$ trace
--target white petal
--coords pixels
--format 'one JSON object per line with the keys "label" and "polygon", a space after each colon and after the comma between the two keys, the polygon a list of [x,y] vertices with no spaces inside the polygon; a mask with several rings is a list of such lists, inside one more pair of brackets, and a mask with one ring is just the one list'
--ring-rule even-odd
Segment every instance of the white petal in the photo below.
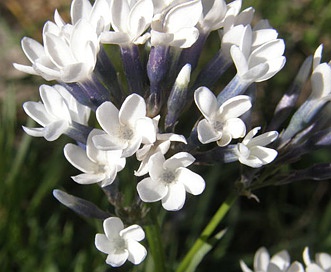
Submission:
{"label": "white petal", "polygon": [[14,68],[22,72],[34,75],[38,75],[38,74],[32,66],[23,65],[15,63],[13,63]]}
{"label": "white petal", "polygon": [[122,1],[111,1],[111,24],[114,30],[118,32],[126,32],[126,25],[130,11],[129,2],[126,0]]}
{"label": "white petal", "polygon": [[67,105],[64,99],[57,90],[51,87],[52,86],[42,85],[39,90],[40,90],[40,96],[45,106],[47,112],[52,115],[56,118],[61,120],[65,120],[69,122],[71,122],[71,118],[69,110]]}
{"label": "white petal", "polygon": [[278,34],[276,30],[274,29],[263,29],[255,30],[255,28],[254,27],[253,36],[253,41],[252,46],[254,49],[260,46],[265,43],[269,42],[269,41],[277,39]]}
{"label": "white petal", "polygon": [[278,132],[276,131],[271,131],[267,132],[257,136],[250,140],[249,144],[247,145],[252,146],[265,146],[276,140],[278,136]]}
{"label": "white petal", "polygon": [[45,107],[42,103],[38,102],[36,102],[28,101],[23,104],[23,108],[27,115],[28,115],[33,119],[39,124],[44,127],[53,121],[53,116],[49,116],[51,115],[46,111]]}
{"label": "white petal", "polygon": [[232,118],[228,120],[227,121],[224,126],[223,130],[223,134],[230,134],[233,139],[237,139],[245,136],[246,132],[246,128],[245,124],[241,119],[237,118]]}
{"label": "white petal", "polygon": [[330,81],[331,75],[331,67],[326,63],[322,63],[315,68],[311,76],[312,90],[311,98],[316,99],[324,97],[330,94],[331,92],[331,85]]}
{"label": "white petal", "polygon": [[247,133],[247,134],[242,142],[245,145],[247,145],[258,132],[261,128],[262,127],[256,127],[254,128]]}
{"label": "white petal", "polygon": [[202,6],[200,1],[198,0],[194,0],[196,1],[192,1],[177,5],[170,10],[165,17],[163,25],[167,32],[175,33],[176,32],[183,28],[192,27],[196,25],[202,13]]}
{"label": "white petal", "polygon": [[171,46],[181,48],[187,48],[191,46],[195,43],[199,36],[199,31],[197,28],[193,27],[189,27],[187,28],[183,28],[179,30],[173,34],[173,40],[168,44]]}
{"label": "white petal", "polygon": [[98,250],[104,253],[109,253],[113,246],[112,244],[104,234],[99,234],[98,232],[95,237],[95,245]]}
{"label": "white petal", "polygon": [[69,125],[67,121],[63,120],[60,120],[53,122],[45,127],[44,134],[45,139],[48,141],[53,141],[57,139],[63,134],[66,132],[69,127]]}
{"label": "white petal", "polygon": [[124,264],[127,259],[129,255],[128,251],[126,250],[122,251],[115,251],[108,255],[106,261],[106,263],[114,267],[118,267]]}
{"label": "white petal", "polygon": [[240,261],[240,266],[243,272],[254,272],[250,269],[249,269],[247,265],[241,260]]}
{"label": "white petal", "polygon": [[163,183],[155,181],[150,178],[145,178],[137,184],[137,189],[139,196],[143,202],[155,202],[162,199],[163,198],[167,195],[168,191],[168,187],[163,184]]}
{"label": "white petal", "polygon": [[119,234],[122,229],[123,231],[124,227],[123,223],[120,218],[116,217],[110,217],[103,221],[103,227],[106,235],[109,240],[118,239],[120,238]]}
{"label": "white petal", "polygon": [[147,251],[144,246],[143,246],[139,243],[135,241],[129,241],[127,245],[127,248],[129,253],[128,260],[131,262],[136,265],[141,263],[145,258],[147,255]]}
{"label": "white petal", "polygon": [[131,36],[136,37],[140,36],[148,27],[150,24],[152,20],[153,14],[153,2],[150,0],[141,0],[136,2],[136,3],[132,8],[129,15],[128,22],[128,29]]}
{"label": "white petal", "polygon": [[137,133],[141,138],[142,136],[142,143],[145,144],[151,144],[155,142],[156,140],[156,131],[155,127],[151,118],[145,117],[146,118],[141,118],[136,121],[135,124],[135,128]]}
{"label": "white petal", "polygon": [[21,45],[23,50],[25,54],[32,63],[36,61],[35,60],[45,55],[45,51],[43,46],[38,42],[33,39],[26,37],[24,37],[21,41]]}
{"label": "white petal", "polygon": [[269,79],[272,77],[281,70],[284,66],[286,62],[286,58],[283,56],[281,56],[281,57],[267,61],[266,64],[268,65],[268,69],[266,73],[262,76],[258,76],[260,77],[254,82],[261,82]]}
{"label": "white petal", "polygon": [[195,160],[195,159],[190,153],[186,152],[181,152],[177,153],[168,159],[164,162],[163,166],[168,169],[175,170],[181,167],[186,167],[192,164]]}
{"label": "white petal", "polygon": [[277,253],[278,254],[273,255],[270,261],[270,262],[275,264],[275,265],[281,269],[281,271],[285,270],[290,264],[290,258],[289,253],[285,250],[282,251]]}
{"label": "white petal", "polygon": [[44,43],[45,49],[47,53],[55,64],[59,67],[63,67],[70,64],[75,63],[73,56],[69,47],[63,39],[50,33],[46,33],[44,36]]}
{"label": "white petal", "polygon": [[254,270],[257,271],[267,271],[267,267],[269,263],[270,257],[268,251],[265,249],[267,248],[261,247],[263,248],[259,248],[254,257]]}
{"label": "white petal", "polygon": [[108,31],[106,32],[101,33],[100,38],[100,42],[106,44],[125,44],[130,42],[131,41],[129,35],[125,33],[121,32]]}
{"label": "white petal", "polygon": [[204,191],[205,187],[205,182],[203,178],[199,175],[190,170],[185,168],[181,168],[178,172],[178,181],[179,181],[184,184],[185,188],[186,191],[194,195],[198,195],[202,193]]}
{"label": "white petal", "polygon": [[158,133],[157,136],[157,140],[162,141],[172,141],[181,142],[187,144],[186,138],[182,135],[180,135],[172,133]]}
{"label": "white petal", "polygon": [[214,116],[218,108],[217,104],[217,100],[214,94],[206,87],[201,87],[197,89],[196,89],[194,93],[194,99],[197,106],[203,115],[207,120],[211,120]]}
{"label": "white petal", "polygon": [[[139,136],[140,137],[136,137],[131,140],[125,145],[128,145],[124,148],[123,149],[122,157],[126,157],[124,158],[130,157],[138,150],[141,145],[141,140],[143,139]],[[120,142],[119,143],[120,145]]]}
{"label": "white petal", "polygon": [[304,268],[302,264],[296,261],[294,262],[293,262],[289,268],[288,267],[287,272],[304,272]]}
{"label": "white petal", "polygon": [[169,188],[168,192],[164,198],[162,198],[162,204],[163,208],[169,211],[175,211],[180,210],[183,206],[185,202],[186,197],[186,193],[184,185],[181,183],[174,183],[169,186]]}
{"label": "white petal", "polygon": [[92,9],[92,6],[88,0],[73,0],[72,4],[71,5],[71,20],[73,25],[77,23],[80,19],[88,17]]}
{"label": "white petal", "polygon": [[313,66],[312,65],[313,69],[314,70],[320,63],[322,58],[323,44],[321,44],[315,51],[314,55]]}
{"label": "white petal", "polygon": [[315,259],[318,264],[324,269],[326,270],[331,268],[331,255],[330,255],[326,253],[317,253]]}
{"label": "white petal", "polygon": [[95,172],[97,165],[90,160],[87,156],[85,150],[78,146],[73,144],[66,144],[64,148],[64,154],[67,160],[76,168],[85,173],[89,173],[91,174]]}
{"label": "white petal", "polygon": [[149,162],[149,173],[152,179],[154,180],[158,180],[160,175],[163,171],[164,170],[163,165],[165,161],[165,159],[162,153],[158,152],[151,156]]}
{"label": "white petal", "polygon": [[239,156],[239,162],[250,167],[254,168],[258,168],[262,166],[263,166],[263,162],[258,158],[257,157],[249,156],[248,158]]}
{"label": "white petal", "polygon": [[67,65],[61,70],[60,78],[61,76],[61,81],[69,83],[83,81],[89,78],[93,70],[92,66],[85,63],[75,63]]}
{"label": "white petal", "polygon": [[138,225],[132,225],[124,229],[120,232],[120,236],[121,236],[125,239],[132,239],[138,241],[140,241],[144,239],[145,238],[145,234],[142,228]]}
{"label": "white petal", "polygon": [[105,175],[101,173],[102,174],[82,174],[75,176],[70,177],[76,182],[76,183],[84,185],[93,184],[98,183],[104,180],[105,179]]}
{"label": "white petal", "polygon": [[249,97],[245,95],[239,95],[229,99],[222,104],[219,111],[220,111],[223,120],[228,120],[226,119],[238,117],[240,116],[249,110],[252,106],[252,104]]}
{"label": "white petal", "polygon": [[259,47],[252,52],[250,58],[249,62],[251,67],[256,65],[251,65],[251,63],[266,61],[267,60],[276,58],[282,56],[285,50],[285,44],[283,40],[281,39],[277,39],[268,42]]}
{"label": "white petal", "polygon": [[241,76],[245,74],[248,70],[248,65],[247,60],[245,56],[238,46],[233,45],[230,50],[231,56],[236,67],[238,75]]}
{"label": "white petal", "polygon": [[268,62],[263,62],[265,63],[261,63],[251,68],[244,74],[240,75],[242,80],[247,81],[252,83],[253,82],[263,81],[264,77],[267,75],[269,68]]}
{"label": "white petal", "polygon": [[204,119],[199,122],[197,127],[198,137],[199,141],[204,144],[210,143],[219,140],[222,136],[222,131],[216,131],[214,127],[211,125],[207,119]]}
{"label": "white petal", "polygon": [[119,126],[119,122],[118,118],[119,112],[117,108],[110,102],[105,102],[97,108],[96,113],[96,117],[99,123],[103,130],[104,130],[109,134],[111,135],[117,131]]}
{"label": "white petal", "polygon": [[36,137],[44,137],[44,130],[46,130],[42,127],[43,128],[29,128],[24,126],[22,127],[25,132],[26,133],[31,136]]}
{"label": "white petal", "polygon": [[119,119],[121,124],[129,125],[130,127],[134,127],[135,123],[138,119],[146,116],[146,104],[144,99],[140,96],[136,94],[131,94],[131,95],[127,97],[123,103],[119,112]]}
{"label": "white petal", "polygon": [[313,264],[308,265],[306,268],[305,272],[325,272],[325,270],[321,268],[316,264],[312,263]]}
{"label": "white petal", "polygon": [[283,270],[279,268],[276,264],[270,263],[269,264],[266,271],[269,272],[283,272]]}
{"label": "white petal", "polygon": [[230,132],[231,131],[224,130],[222,134],[222,137],[218,140],[217,141],[217,145],[221,147],[223,147],[229,144],[232,140],[232,136]]}
{"label": "white petal", "polygon": [[48,66],[48,61],[50,60],[46,60],[46,63],[42,62],[45,60],[42,60],[38,59],[38,60],[33,66],[36,72],[46,80],[50,81],[51,80],[58,80],[62,81],[61,76],[61,74],[58,68],[54,68],[52,64],[52,66]]}
{"label": "white petal", "polygon": [[107,134],[103,134],[101,135],[97,135],[92,138],[92,140],[94,144],[97,149],[106,150],[122,150],[128,147],[128,143],[116,137],[111,136]]}

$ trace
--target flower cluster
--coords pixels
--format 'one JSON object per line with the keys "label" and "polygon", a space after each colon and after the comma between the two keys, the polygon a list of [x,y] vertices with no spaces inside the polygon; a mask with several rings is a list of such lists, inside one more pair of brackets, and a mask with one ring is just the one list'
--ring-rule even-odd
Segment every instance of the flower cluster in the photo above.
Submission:
{"label": "flower cluster", "polygon": [[254,270],[249,269],[246,264],[242,261],[240,261],[240,265],[243,272],[307,272],[326,272],[331,271],[331,255],[326,253],[317,253],[313,261],[310,259],[308,247],[304,248],[303,255],[304,264],[297,261],[290,263],[290,257],[289,253],[285,250],[279,252],[274,255],[270,258],[268,251],[264,247],[260,247],[257,251],[254,257]]}
{"label": "flower cluster", "polygon": [[[311,59],[305,62],[297,77],[295,87],[290,90],[297,97],[301,87],[309,76],[311,66],[312,93],[306,102],[297,110],[289,124],[284,127],[283,122],[288,118],[297,100],[286,99],[288,92],[280,102],[270,124],[262,128],[265,120],[253,123],[251,118],[256,98],[255,83],[267,80],[276,74],[285,65],[284,42],[265,19],[251,26],[255,9],[251,8],[241,11],[241,0],[236,0],[228,4],[223,0],[162,1],[150,0],[96,0],[93,5],[87,0],[73,0],[71,7],[71,23],[66,23],[55,10],[54,22],[46,22],[43,29],[43,44],[29,38],[22,38],[22,48],[32,66],[13,64],[17,69],[30,74],[42,76],[46,80],[56,80],[58,84],[53,86],[41,85],[40,90],[41,102],[26,102],[23,107],[26,113],[42,127],[24,129],[30,136],[43,137],[49,141],[57,140],[62,133],[70,137],[77,143],[68,143],[63,150],[68,161],[82,173],[71,178],[79,184],[98,184],[106,194],[115,214],[106,212],[102,213],[86,200],[83,215],[104,219],[104,234],[96,234],[95,244],[98,249],[108,255],[106,262],[113,266],[120,266],[127,260],[135,264],[142,262],[147,254],[145,248],[138,243],[145,237],[143,229],[135,224],[124,229],[124,224],[139,220],[143,225],[150,213],[150,203],[160,201],[166,211],[177,211],[183,208],[188,193],[196,196],[202,194],[206,185],[204,178],[187,167],[197,164],[220,164],[238,162],[244,165],[241,179],[236,183],[239,194],[251,196],[251,190],[268,185],[259,180],[259,173],[270,182],[290,182],[301,179],[309,169],[294,173],[282,178],[265,175],[264,166],[274,162],[277,169],[285,162],[294,160],[310,150],[330,143],[330,129],[322,121],[315,118],[329,99],[331,88],[331,69],[329,64],[321,63],[321,47],[316,51],[313,64]],[[198,61],[208,37],[212,31],[218,31],[220,39],[220,49],[210,61],[199,70]],[[120,172],[124,170],[128,161],[136,167],[131,173],[132,181],[124,185],[134,188],[135,194],[129,207],[123,207]],[[219,78],[232,66],[236,68],[237,73],[220,93],[212,91]],[[57,190],[54,194],[59,201],[76,211],[80,210],[81,200],[72,202],[73,197]],[[188,135],[183,135],[181,113],[191,111],[194,122]],[[123,71],[117,71],[112,63],[112,46],[119,46]],[[98,124],[89,124],[89,115],[94,116]],[[192,73],[196,68],[197,76],[191,79]],[[331,169],[325,166],[324,173]]]}

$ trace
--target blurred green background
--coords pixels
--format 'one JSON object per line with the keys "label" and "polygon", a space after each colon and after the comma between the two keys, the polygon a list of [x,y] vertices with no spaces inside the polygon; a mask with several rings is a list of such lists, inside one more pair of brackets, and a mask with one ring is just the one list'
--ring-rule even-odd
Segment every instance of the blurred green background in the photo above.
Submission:
{"label": "blurred green background", "polygon": [[[0,183],[0,271],[39,271],[43,272],[70,271],[126,271],[133,267],[129,264],[119,269],[112,269],[104,264],[105,256],[94,248],[94,234],[101,231],[101,222],[80,217],[57,202],[52,195],[52,190],[58,188],[96,203],[100,207],[107,208],[106,200],[98,186],[78,186],[69,177],[78,173],[64,158],[62,149],[68,139],[64,137],[55,142],[49,143],[42,139],[29,137],[22,132],[21,125],[34,126],[22,110],[22,102],[30,100],[35,101],[39,99],[38,86],[46,82],[39,78],[22,74],[12,68],[12,62],[28,63],[20,47],[20,39],[24,36],[30,36],[40,41],[42,26],[46,20],[51,20],[56,7],[65,18],[69,17],[70,2],[66,0],[0,0]],[[293,259],[302,260],[301,254],[305,246],[309,246],[312,253],[320,251],[331,253],[331,187],[329,181],[320,182],[307,181],[280,187],[270,187],[256,192],[261,203],[242,198],[230,212],[223,227],[228,227],[228,232],[217,248],[210,253],[198,271],[239,271],[239,260],[243,258],[249,263],[258,247],[265,246],[273,253],[284,248],[288,249]],[[250,1],[243,1],[245,7],[252,6],[256,9],[256,20],[267,17],[273,27],[277,29],[280,37],[285,39],[287,63],[284,69],[275,77],[262,85],[269,100],[278,99],[289,85],[303,59],[313,53],[320,43],[324,44],[323,61],[331,60],[331,2],[327,0],[300,0]],[[221,171],[214,168],[202,168],[201,171],[208,183],[204,196],[195,201],[188,201],[181,213],[168,215],[173,227],[167,232],[176,242],[168,246],[167,257],[182,256],[184,252],[177,252],[177,243],[181,244],[181,248],[189,246],[232,187],[233,180],[224,179],[234,169],[230,168]],[[330,149],[312,155],[304,159],[298,167],[308,165],[314,161],[331,161]],[[262,109],[270,114],[274,108]]]}

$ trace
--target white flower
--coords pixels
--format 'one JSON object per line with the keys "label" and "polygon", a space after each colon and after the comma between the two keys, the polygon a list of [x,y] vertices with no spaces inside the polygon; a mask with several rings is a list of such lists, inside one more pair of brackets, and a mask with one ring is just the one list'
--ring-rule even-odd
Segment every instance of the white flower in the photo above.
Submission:
{"label": "white flower", "polygon": [[304,272],[303,265],[298,262],[293,262],[290,266],[290,257],[287,251],[284,250],[272,256],[270,260],[270,256],[267,250],[263,247],[256,252],[254,259],[254,270],[249,269],[246,264],[242,261],[240,261],[240,265],[243,272]]}
{"label": "white flower", "polygon": [[59,85],[56,85],[52,87],[47,85],[41,85],[39,89],[40,95],[42,102],[36,102],[28,101],[23,104],[23,108],[26,113],[39,124],[43,127],[39,128],[31,128],[23,127],[24,131],[28,134],[35,137],[43,137],[49,141],[54,141],[62,134],[66,133],[71,126],[73,122],[86,125],[89,117],[90,112],[89,108],[78,103],[69,93],[65,88]]}
{"label": "white flower", "polygon": [[188,153],[184,152],[177,153],[170,158],[166,160],[161,152],[152,155],[148,165],[150,177],[145,178],[137,184],[137,190],[140,197],[144,202],[155,202],[161,200],[163,208],[170,211],[175,211],[181,209],[185,202],[186,192],[190,193],[194,195],[198,195],[202,193],[205,187],[205,180],[199,175],[186,168],[194,162],[194,157]]}
{"label": "white flower", "polygon": [[[156,136],[156,140],[155,142],[150,144],[146,144],[140,149],[136,152],[136,156],[138,161],[141,161],[139,168],[135,173],[136,176],[142,176],[148,173],[148,164],[151,156],[159,152],[163,154],[167,153],[171,145],[172,140],[173,141],[180,142],[187,144],[186,140],[184,136],[172,133],[157,133]],[[160,117],[161,116],[157,116],[153,118],[153,119],[155,130],[158,131],[158,124]]]}
{"label": "white flower", "polygon": [[102,130],[93,129],[89,135],[87,140],[86,151],[79,146],[72,144],[67,144],[64,148],[64,154],[68,161],[75,167],[85,173],[71,177],[74,181],[80,184],[87,184],[100,183],[102,187],[112,184],[118,172],[124,168],[126,162],[125,158],[121,158],[122,152],[121,150],[109,151],[98,150],[94,145],[92,141],[92,137],[96,135],[104,134]]}
{"label": "white flower", "polygon": [[151,26],[151,45],[154,46],[159,45],[172,46],[181,48],[185,48],[189,47],[198,39],[199,33],[198,29],[194,26],[198,23],[202,13],[202,5],[200,0],[195,0],[178,4],[164,11],[163,13],[154,15]]}
{"label": "white flower", "polygon": [[315,256],[315,261],[311,261],[309,254],[309,250],[307,246],[304,250],[303,255],[304,262],[306,266],[306,272],[331,272],[331,255],[326,253],[317,253]]}
{"label": "white flower", "polygon": [[264,147],[267,145],[276,140],[278,136],[278,131],[273,131],[267,132],[254,138],[253,138],[257,133],[260,129],[260,127],[256,127],[249,132],[245,137],[242,142],[237,144],[235,151],[238,158],[241,163],[254,168],[257,168],[272,162],[276,157],[278,153],[276,150],[270,148]]}
{"label": "white flower", "polygon": [[201,143],[205,144],[217,141],[218,146],[224,146],[230,143],[231,139],[236,139],[244,136],[246,132],[246,127],[243,121],[239,117],[250,109],[252,105],[249,97],[242,95],[234,97],[228,100],[220,106],[217,104],[217,100],[214,94],[206,87],[199,87],[194,94],[194,99],[197,106],[205,118],[199,122],[197,127],[198,137]]}
{"label": "white flower", "polygon": [[98,37],[99,33],[109,26],[104,14],[109,6],[105,0],[96,1],[93,7],[86,1],[74,1],[72,5],[71,14],[73,24],[66,24],[57,12],[55,12],[55,23],[49,21],[45,23],[43,30],[43,38],[44,46],[38,42],[30,38],[24,37],[21,42],[22,48],[26,56],[32,64],[31,66],[14,63],[14,67],[23,72],[41,76],[48,81],[55,80],[68,83],[75,82],[81,82],[90,79],[96,63],[98,53],[100,49],[99,41]]}
{"label": "white flower", "polygon": [[96,112],[96,116],[99,123],[102,128],[107,134],[94,136],[93,141],[97,148],[104,150],[123,150],[122,157],[128,157],[134,154],[139,148],[141,144],[150,144],[155,142],[156,138],[156,131],[153,122],[151,118],[146,117],[146,104],[144,99],[140,96],[136,94],[132,94],[126,98],[119,111],[111,102],[105,102],[100,106],[98,108]]}
{"label": "white flower", "polygon": [[283,55],[285,49],[285,45],[283,39],[275,39],[262,44],[252,51],[251,50],[252,44],[246,41],[243,43],[247,48],[240,49],[237,45],[232,45],[230,50],[231,56],[236,67],[238,76],[244,81],[255,82],[259,82],[267,80],[274,76],[278,72],[283,68],[286,59]]}
{"label": "white flower", "polygon": [[148,38],[150,37],[150,33],[143,34],[150,25],[153,17],[153,4],[152,0],[141,0],[135,1],[124,0],[120,1],[111,1],[111,24],[114,31],[109,31],[102,33],[100,38],[102,43],[121,44],[129,44],[127,43],[141,44],[145,43]]}
{"label": "white flower", "polygon": [[225,16],[227,11],[227,7],[225,1],[223,0],[201,0],[202,5],[203,9],[202,15],[198,23],[199,28],[204,32],[207,33],[218,29],[222,27]]}
{"label": "white flower", "polygon": [[147,254],[145,247],[138,242],[145,238],[145,234],[142,228],[138,225],[132,225],[126,228],[125,229],[122,222],[119,218],[115,217],[110,217],[103,222],[103,226],[105,234],[96,234],[95,239],[95,245],[97,249],[104,253],[108,254],[106,261],[106,263],[114,267],[120,266],[124,264],[126,260],[128,260],[136,265],[142,262],[145,258]]}

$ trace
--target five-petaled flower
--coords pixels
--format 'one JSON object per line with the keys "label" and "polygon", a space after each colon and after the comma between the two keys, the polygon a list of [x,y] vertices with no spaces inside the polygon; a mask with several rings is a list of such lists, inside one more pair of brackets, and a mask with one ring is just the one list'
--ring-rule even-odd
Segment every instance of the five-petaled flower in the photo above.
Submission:
{"label": "five-petaled flower", "polygon": [[105,234],[96,234],[95,240],[95,244],[98,250],[107,254],[108,254],[106,261],[106,263],[114,267],[118,267],[124,264],[126,260],[128,260],[136,265],[142,262],[145,258],[147,254],[145,247],[138,242],[145,238],[145,234],[142,228],[138,225],[132,225],[126,228],[125,229],[123,223],[120,218],[114,217],[110,217],[103,222],[103,226]]}
{"label": "five-petaled flower", "polygon": [[198,195],[202,193],[205,187],[205,180],[199,175],[186,168],[194,162],[195,158],[190,154],[186,152],[181,152],[174,155],[166,160],[163,154],[159,152],[150,157],[148,166],[150,177],[145,178],[137,184],[137,190],[140,197],[144,202],[155,202],[161,200],[163,208],[170,211],[175,211],[181,209],[185,202],[186,196],[186,192],[190,193],[194,195]]}
{"label": "five-petaled flower", "polygon": [[156,133],[152,118],[146,117],[146,104],[144,99],[140,96],[136,94],[132,94],[126,98],[119,111],[112,102],[105,102],[97,109],[96,114],[97,119],[100,125],[107,134],[99,135],[95,135],[92,139],[96,147],[103,150],[122,150],[122,156],[127,157],[132,156],[139,148],[141,144],[150,144],[155,142],[156,138]]}
{"label": "five-petaled flower", "polygon": [[238,117],[242,115],[250,109],[252,105],[249,97],[242,95],[231,98],[220,106],[218,104],[215,96],[207,87],[199,87],[194,94],[194,101],[205,118],[199,122],[197,127],[198,137],[201,143],[205,144],[217,141],[218,146],[224,146],[230,143],[231,140],[243,137],[246,132],[246,127],[243,121]]}

